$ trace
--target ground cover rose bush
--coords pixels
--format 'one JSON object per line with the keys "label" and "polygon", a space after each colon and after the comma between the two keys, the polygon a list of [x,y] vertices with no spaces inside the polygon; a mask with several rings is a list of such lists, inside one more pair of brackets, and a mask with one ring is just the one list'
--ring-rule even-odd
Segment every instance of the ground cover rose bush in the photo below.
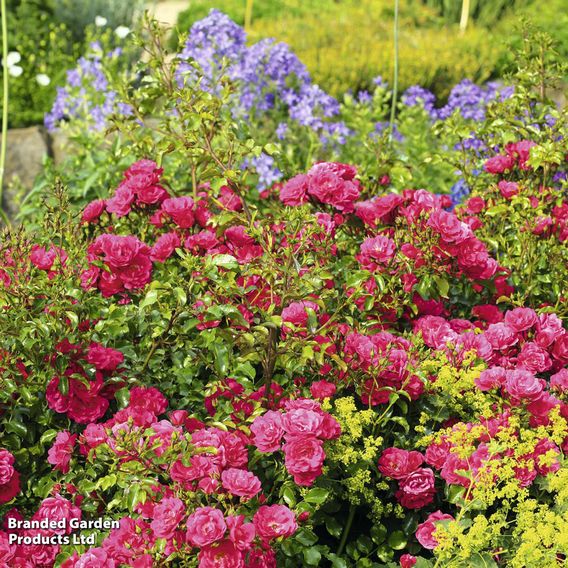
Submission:
{"label": "ground cover rose bush", "polygon": [[[450,198],[413,185],[395,190],[356,163],[307,160],[280,181],[262,188],[243,164],[275,149],[248,138],[230,118],[231,83],[220,81],[218,94],[177,84],[175,70],[153,54],[152,80],[128,99],[134,116],[118,126],[129,145],[108,151],[115,164],[104,172],[106,192],[76,212],[61,182],[46,195],[41,231],[7,230],[0,245],[0,381],[0,515],[0,560],[11,566],[348,566],[555,566],[565,562],[568,336],[563,305],[563,279],[545,271],[541,257],[556,266],[565,256],[562,179],[565,163],[565,118],[557,113],[551,127],[544,117],[551,107],[520,85],[513,96],[487,109],[488,115],[511,104],[505,124],[483,122],[476,131],[484,145],[446,154],[446,166],[459,168],[473,192],[461,208]],[[59,519],[66,528],[11,527],[15,522]],[[471,126],[447,120],[454,140],[471,137]],[[146,129],[147,109],[160,100],[158,129]],[[72,524],[102,517],[117,521],[103,529]],[[534,273],[555,280],[559,290],[533,286]],[[418,115],[427,111],[423,92],[409,108]],[[80,534],[93,542],[73,543],[62,538]]]}

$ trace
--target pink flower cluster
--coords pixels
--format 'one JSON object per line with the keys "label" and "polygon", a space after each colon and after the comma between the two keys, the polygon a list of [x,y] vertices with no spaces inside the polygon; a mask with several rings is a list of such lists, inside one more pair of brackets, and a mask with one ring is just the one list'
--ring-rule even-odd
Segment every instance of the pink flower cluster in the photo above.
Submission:
{"label": "pink flower cluster", "polygon": [[[464,429],[469,432],[475,425],[480,430],[477,445],[468,457],[460,457],[445,433],[440,441],[432,444],[425,451],[425,459],[427,463],[439,471],[442,478],[450,485],[460,485],[467,489],[474,487],[481,476],[485,478],[491,475],[491,470],[495,463],[495,467],[504,457],[512,455],[513,449],[507,449],[500,453],[490,453],[488,444],[501,431],[510,427],[510,412],[507,411],[490,419],[483,419],[478,423],[456,423],[449,430]],[[538,475],[545,476],[558,470],[560,466],[561,449],[551,440],[547,438],[542,438],[531,453],[515,458],[519,465],[515,467],[515,475],[521,487],[531,486]],[[540,460],[545,454],[558,456],[550,462]]]}
{"label": "pink flower cluster", "polygon": [[18,471],[14,467],[14,457],[8,450],[0,448],[0,504],[2,504],[10,501],[20,492],[20,480]]}
{"label": "pink flower cluster", "polygon": [[[62,365],[61,360],[65,355],[69,358],[64,372],[50,380],[46,390],[46,398],[49,408],[59,413],[65,413],[68,417],[76,422],[84,424],[96,421],[104,415],[115,392],[121,386],[118,382],[111,386],[105,385],[105,378],[111,375],[120,373],[119,366],[124,362],[124,355],[118,350],[93,342],[86,348],[81,345],[72,344],[65,340],[56,345],[56,352],[50,361],[53,367],[60,369]],[[94,380],[91,379],[87,370],[91,365],[94,369]],[[65,390],[61,387],[65,383]]]}
{"label": "pink flower cluster", "polygon": [[501,174],[510,172],[513,168],[518,167],[522,170],[526,170],[530,168],[527,162],[530,157],[530,149],[536,144],[528,140],[523,140],[515,143],[510,143],[505,146],[505,153],[497,155],[487,160],[484,165],[485,171],[492,174]]}
{"label": "pink flower cluster", "polygon": [[419,451],[408,451],[393,447],[383,450],[378,463],[378,469],[384,476],[398,481],[398,489],[394,495],[403,507],[410,509],[419,509],[429,504],[433,501],[435,493],[435,479],[433,469],[420,467],[426,459]]}
{"label": "pink flower cluster", "polygon": [[332,416],[321,409],[321,405],[316,401],[308,399],[297,399],[286,403],[284,412],[270,410],[255,419],[251,427],[253,435],[253,443],[262,453],[284,452],[286,469],[293,477],[296,484],[309,487],[322,472],[322,468],[325,458],[324,441],[338,438],[341,432],[339,424]]}
{"label": "pink flower cluster", "polygon": [[[61,550],[60,537],[72,533],[72,521],[79,521],[83,515],[78,505],[82,502],[80,496],[76,495],[75,503],[65,498],[55,491],[54,497],[45,498],[31,520],[46,523],[57,523],[56,527],[21,529],[7,528],[8,519],[12,518],[23,522],[23,517],[17,509],[13,509],[4,517],[4,525],[6,532],[0,530],[0,561],[1,565],[12,568],[45,567],[53,566],[57,556]],[[20,538],[30,539],[31,543],[10,543],[9,538],[12,533]],[[82,568],[86,568],[85,564]]]}
{"label": "pink flower cluster", "polygon": [[[449,204],[444,196],[437,196],[424,190],[405,190],[402,195],[387,195],[356,203],[354,212],[371,230],[383,225],[379,233],[368,237],[362,242],[357,259],[363,268],[371,271],[386,272],[401,278],[405,291],[410,292],[418,282],[417,274],[423,266],[431,273],[448,274],[457,279],[463,274],[471,280],[487,280],[493,278],[502,269],[490,255],[486,247],[474,234],[475,224],[469,224],[459,219],[456,214],[445,210]],[[404,230],[397,230],[396,225],[404,222]]]}
{"label": "pink flower cluster", "polygon": [[327,204],[344,213],[350,213],[354,211],[354,205],[360,194],[360,183],[355,178],[357,172],[353,167],[345,164],[330,162],[323,162],[315,165],[305,174],[297,175],[284,184],[280,191],[280,199],[285,205],[298,206],[308,202],[311,197],[316,203]]}
{"label": "pink flower cluster", "polygon": [[[568,417],[568,405],[557,396],[568,390],[568,373],[564,367],[568,362],[568,333],[564,328],[562,322],[554,313],[538,314],[530,308],[515,308],[503,314],[498,310],[485,310],[485,317],[489,316],[489,321],[446,320],[436,316],[426,316],[417,321],[415,329],[422,333],[426,345],[439,350],[443,350],[451,357],[473,351],[489,365],[475,381],[478,388],[483,391],[500,392],[500,397],[513,406],[524,405],[529,413],[531,426],[548,425],[550,411],[558,406],[563,416]],[[476,333],[476,329],[482,329],[483,333]]]}
{"label": "pink flower cluster", "polygon": [[367,335],[351,332],[346,336],[343,351],[343,357],[351,372],[356,371],[363,371],[363,379],[360,389],[361,399],[364,404],[378,405],[387,403],[392,392],[401,389],[407,392],[412,400],[416,400],[424,391],[424,387],[420,378],[412,372],[411,342],[405,338],[396,336],[388,332],[382,332],[372,335]]}
{"label": "pink flower cluster", "polygon": [[[130,235],[122,236],[105,233],[97,238],[88,248],[88,259],[90,266],[81,276],[82,285],[85,289],[98,288],[105,298],[126,291],[136,291],[146,286],[150,282],[152,274],[152,261],[150,257],[151,251],[150,247],[140,241],[137,237]],[[102,261],[104,269],[98,266]]]}

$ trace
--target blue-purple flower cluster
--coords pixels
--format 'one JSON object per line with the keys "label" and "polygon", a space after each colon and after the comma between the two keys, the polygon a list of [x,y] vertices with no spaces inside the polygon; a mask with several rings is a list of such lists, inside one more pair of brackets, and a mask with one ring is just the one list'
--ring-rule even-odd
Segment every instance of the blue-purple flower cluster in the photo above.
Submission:
{"label": "blue-purple flower cluster", "polygon": [[65,120],[79,119],[91,131],[102,131],[107,127],[109,117],[115,114],[129,116],[132,111],[130,106],[118,100],[118,94],[110,86],[103,62],[118,58],[122,55],[122,50],[117,48],[110,52],[105,54],[99,42],[93,42],[90,46],[90,52],[78,60],[76,68],[67,71],[67,84],[63,87],[58,87],[55,101],[51,110],[44,116],[44,123],[49,132],[55,131],[61,122]]}
{"label": "blue-purple flower cluster", "polygon": [[[229,78],[238,89],[231,103],[233,117],[238,118],[258,117],[267,112],[275,110],[282,111],[288,120],[309,128],[317,133],[323,142],[334,141],[343,144],[350,132],[342,122],[332,119],[340,113],[340,106],[338,101],[314,84],[305,66],[286,44],[269,39],[247,46],[245,31],[224,14],[214,9],[209,15],[192,26],[186,43],[179,57],[181,61],[178,67],[177,76],[180,85],[195,84],[210,92],[220,92],[223,78]],[[283,139],[287,131],[282,122],[275,133],[279,139]]]}
{"label": "blue-purple flower cluster", "polygon": [[464,119],[472,120],[478,122],[484,120],[486,116],[486,110],[489,103],[495,100],[503,100],[513,95],[513,87],[504,87],[500,82],[490,82],[483,86],[477,85],[469,79],[465,79],[453,87],[448,98],[447,104],[436,109],[437,99],[431,91],[419,86],[413,86],[406,90],[402,97],[402,102],[408,106],[415,106],[420,105],[426,110],[433,120],[445,120],[458,111]]}

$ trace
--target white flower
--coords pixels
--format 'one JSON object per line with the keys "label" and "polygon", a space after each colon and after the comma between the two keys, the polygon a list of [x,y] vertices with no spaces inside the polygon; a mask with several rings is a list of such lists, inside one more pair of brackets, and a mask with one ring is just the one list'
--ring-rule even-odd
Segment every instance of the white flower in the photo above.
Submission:
{"label": "white flower", "polygon": [[12,51],[7,54],[7,56],[6,60],[8,68],[14,66],[21,61],[21,55],[16,51]]}
{"label": "white flower", "polygon": [[11,76],[15,77],[19,77],[23,72],[23,68],[17,65],[13,65],[8,67],[8,71]]}
{"label": "white flower", "polygon": [[128,27],[124,26],[119,26],[114,30],[116,35],[121,39],[123,39],[130,33],[130,29]]}
{"label": "white flower", "polygon": [[48,86],[50,83],[50,78],[48,75],[44,74],[38,74],[37,76],[36,74],[36,79],[37,83],[41,86]]}
{"label": "white flower", "polygon": [[95,25],[98,27],[104,27],[107,23],[107,19],[101,16],[96,16],[95,19]]}

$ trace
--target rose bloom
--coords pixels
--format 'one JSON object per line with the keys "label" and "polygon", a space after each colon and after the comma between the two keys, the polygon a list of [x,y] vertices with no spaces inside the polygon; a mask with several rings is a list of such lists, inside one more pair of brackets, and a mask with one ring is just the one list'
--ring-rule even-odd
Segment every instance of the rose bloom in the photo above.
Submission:
{"label": "rose bloom", "polygon": [[84,223],[92,223],[98,220],[100,216],[105,210],[106,204],[105,200],[100,199],[90,202],[84,209],[82,215],[81,221]]}
{"label": "rose bloom", "polygon": [[533,309],[520,307],[506,312],[504,318],[505,323],[518,332],[526,331],[538,323],[538,319],[537,314]]}
{"label": "rose bloom", "polygon": [[511,198],[519,193],[519,187],[517,183],[513,182],[509,182],[505,180],[501,180],[498,184],[498,188],[502,196],[507,199],[511,199]]}
{"label": "rose bloom", "polygon": [[185,515],[186,509],[184,504],[180,499],[173,497],[165,497],[159,504],[154,507],[153,512],[153,519],[150,525],[156,538],[164,538],[168,540],[172,538],[179,524]]}
{"label": "rose bloom", "polygon": [[172,255],[176,248],[181,247],[181,242],[177,233],[171,232],[160,235],[151,250],[150,259],[154,262],[159,262],[163,263]]}
{"label": "rose bloom", "polygon": [[106,551],[102,548],[96,547],[98,548],[91,548],[81,555],[72,568],[91,568],[96,566],[98,568],[115,568],[118,566]]}
{"label": "rose bloom", "polygon": [[414,556],[409,554],[405,554],[400,557],[400,567],[403,568],[412,568],[417,562],[417,558]]}
{"label": "rose bloom", "polygon": [[250,427],[253,434],[253,442],[259,451],[266,453],[270,452],[279,451],[281,440],[284,434],[284,430],[282,426],[282,413],[269,410],[263,415],[256,418]]}
{"label": "rose bloom", "polygon": [[297,529],[297,524],[294,513],[285,505],[275,505],[267,506],[265,505],[260,507],[253,517],[253,522],[258,536],[263,540],[268,541],[280,537],[288,537],[294,534]]}
{"label": "rose bloom", "polygon": [[384,476],[399,480],[404,479],[420,467],[424,460],[423,455],[417,451],[409,451],[393,447],[385,449],[382,453],[378,463],[378,469]]}
{"label": "rose bloom", "polygon": [[7,503],[19,493],[20,489],[20,482],[19,473],[13,468],[14,459],[13,455],[8,451],[4,449],[0,449],[0,504]]}
{"label": "rose bloom", "polygon": [[545,349],[532,342],[528,342],[523,345],[520,353],[518,357],[518,362],[528,370],[534,373],[541,373],[550,369],[552,365],[552,362],[548,353]]}
{"label": "rose bloom", "polygon": [[282,187],[280,191],[280,199],[285,205],[292,206],[298,206],[308,201],[307,192],[309,176],[303,174],[299,174],[287,181]]}
{"label": "rose bloom", "polygon": [[240,496],[246,499],[251,499],[259,493],[262,489],[260,480],[256,475],[251,472],[244,470],[235,468],[231,468],[224,471],[221,475],[222,487],[227,491],[233,495]]}
{"label": "rose bloom", "polygon": [[335,394],[336,390],[336,385],[332,383],[325,380],[321,380],[313,383],[310,388],[310,392],[313,397],[320,400],[331,397]]}
{"label": "rose bloom", "polygon": [[199,568],[245,568],[242,552],[230,541],[226,539],[212,546],[208,546],[202,549],[199,554]]}
{"label": "rose bloom", "polygon": [[187,520],[187,525],[186,540],[191,546],[198,547],[204,547],[222,539],[227,529],[223,514],[220,510],[210,507],[201,507],[191,514]]}
{"label": "rose bloom", "polygon": [[510,396],[515,399],[525,399],[534,400],[540,397],[543,390],[543,385],[530,371],[523,369],[515,369],[507,372],[507,377],[505,383],[505,389]]}
{"label": "rose bloom", "polygon": [[400,487],[395,495],[401,505],[406,508],[411,509],[418,509],[423,507],[432,502],[435,494],[435,483],[434,474],[432,470],[428,468],[419,468],[413,472],[400,482]]}
{"label": "rose bloom", "polygon": [[189,197],[184,196],[180,197],[170,198],[164,200],[161,207],[164,212],[171,218],[178,227],[183,228],[189,228],[193,226],[194,222],[194,215],[193,211],[194,207],[194,201]]}
{"label": "rose bloom", "polygon": [[455,214],[442,210],[435,210],[430,216],[428,220],[427,225],[440,235],[444,242],[459,244],[472,236],[472,231],[465,223],[461,222]]}
{"label": "rose bloom", "polygon": [[251,546],[256,534],[255,528],[253,522],[245,522],[245,518],[244,515],[237,515],[235,516],[228,516],[226,519],[226,523],[229,530],[230,538],[231,540],[238,549],[242,551],[248,550]]}
{"label": "rose bloom", "polygon": [[506,370],[501,367],[497,366],[482,371],[479,376],[474,381],[477,387],[482,391],[488,391],[492,389],[501,387],[505,383],[506,377]]}
{"label": "rose bloom", "polygon": [[499,174],[512,169],[515,164],[515,160],[511,156],[505,155],[497,155],[487,160],[484,165],[484,169],[489,173],[494,174]]}
{"label": "rose bloom", "polygon": [[308,486],[312,485],[315,478],[321,475],[325,454],[322,441],[312,436],[294,436],[285,443],[283,447],[285,458],[285,465],[288,472],[292,474],[296,484],[303,486]]}
{"label": "rose bloom", "polygon": [[311,435],[316,437],[320,435],[323,421],[323,414],[312,410],[302,409],[294,409],[284,414],[282,421],[282,425],[286,433],[286,437],[307,435]]}
{"label": "rose bloom", "polygon": [[97,370],[106,371],[114,371],[124,361],[124,357],[123,353],[115,349],[106,347],[94,342],[90,344],[87,355],[87,361],[91,364],[95,366]]}
{"label": "rose bloom", "polygon": [[51,521],[60,521],[65,518],[65,524],[64,528],[56,529],[51,529],[54,533],[59,534],[71,533],[73,529],[69,526],[72,519],[80,520],[82,515],[81,510],[70,501],[57,494],[53,497],[44,499],[37,512],[33,515],[33,520],[40,520],[47,519]]}
{"label": "rose bloom", "polygon": [[516,331],[506,323],[500,323],[490,324],[484,334],[485,337],[494,349],[503,350],[514,345],[518,342],[518,337]]}
{"label": "rose bloom", "polygon": [[54,466],[54,469],[59,470],[63,473],[67,473],[69,470],[69,465],[75,442],[77,438],[76,434],[71,435],[69,431],[60,431],[57,435],[54,443],[48,452],[48,456],[47,461]]}
{"label": "rose bloom", "polygon": [[416,532],[416,538],[423,547],[429,549],[435,549],[438,543],[434,535],[436,528],[436,522],[439,521],[449,520],[453,521],[454,519],[451,515],[445,514],[438,510],[435,512],[430,514],[425,522],[419,525]]}

